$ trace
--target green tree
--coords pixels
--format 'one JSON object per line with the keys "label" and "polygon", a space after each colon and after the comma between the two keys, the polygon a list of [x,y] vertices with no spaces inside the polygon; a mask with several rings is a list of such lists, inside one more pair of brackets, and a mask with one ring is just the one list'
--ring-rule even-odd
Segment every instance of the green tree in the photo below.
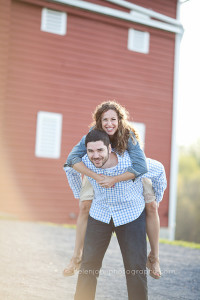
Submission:
{"label": "green tree", "polygon": [[184,240],[194,242],[200,242],[200,141],[198,141],[197,144],[190,146],[192,147],[186,148],[182,147],[180,150],[179,163],[178,186],[177,216],[176,219],[176,239],[180,240]]}

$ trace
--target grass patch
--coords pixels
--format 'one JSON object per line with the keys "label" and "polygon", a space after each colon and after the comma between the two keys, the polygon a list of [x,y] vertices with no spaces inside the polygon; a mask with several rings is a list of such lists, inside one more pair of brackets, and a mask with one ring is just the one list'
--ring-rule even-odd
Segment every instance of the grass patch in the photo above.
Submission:
{"label": "grass patch", "polygon": [[57,227],[62,227],[71,229],[72,227],[72,229],[76,229],[76,224],[63,224],[48,222],[43,222],[37,221],[39,222],[35,222],[42,225]]}
{"label": "grass patch", "polygon": [[62,224],[61,226],[65,228],[71,228],[76,229],[76,225],[74,224]]}
{"label": "grass patch", "polygon": [[200,249],[200,244],[198,243],[189,242],[180,240],[171,241],[164,239],[160,239],[160,241],[159,242],[163,244],[167,244],[172,245],[185,247],[195,249]]}

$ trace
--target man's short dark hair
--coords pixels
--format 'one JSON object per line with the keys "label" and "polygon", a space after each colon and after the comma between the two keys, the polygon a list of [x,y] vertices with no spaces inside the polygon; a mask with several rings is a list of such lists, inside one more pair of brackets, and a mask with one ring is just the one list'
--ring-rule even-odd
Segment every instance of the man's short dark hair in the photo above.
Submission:
{"label": "man's short dark hair", "polygon": [[87,148],[87,144],[90,142],[94,142],[101,141],[105,144],[104,145],[108,147],[110,143],[110,140],[108,134],[104,131],[96,129],[94,129],[90,131],[87,135],[85,141],[85,145]]}

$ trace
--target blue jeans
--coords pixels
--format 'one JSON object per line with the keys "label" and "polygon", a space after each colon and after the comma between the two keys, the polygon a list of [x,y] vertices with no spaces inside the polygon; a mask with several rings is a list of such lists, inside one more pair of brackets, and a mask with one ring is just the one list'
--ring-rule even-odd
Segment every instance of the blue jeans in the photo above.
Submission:
{"label": "blue jeans", "polygon": [[79,273],[75,296],[74,300],[91,300],[95,299],[96,286],[99,273],[104,255],[108,247],[113,231],[115,231],[120,247],[123,259],[125,270],[128,293],[128,300],[148,300],[147,291],[146,264],[147,255],[146,234],[145,211],[143,211],[139,218],[127,224],[115,227],[112,220],[109,224],[98,221],[89,216],[86,234],[85,238],[83,255],[81,267]]}

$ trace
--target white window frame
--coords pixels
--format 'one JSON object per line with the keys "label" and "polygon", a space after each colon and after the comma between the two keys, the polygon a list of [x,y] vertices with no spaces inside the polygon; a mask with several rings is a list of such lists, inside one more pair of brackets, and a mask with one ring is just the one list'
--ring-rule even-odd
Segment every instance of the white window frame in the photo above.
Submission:
{"label": "white window frame", "polygon": [[[60,158],[61,147],[62,125],[62,114],[49,112],[39,111],[37,115],[36,137],[35,150],[35,156],[38,157],[57,159]],[[53,122],[51,125],[51,121]]]}
{"label": "white window frame", "polygon": [[[128,46],[127,44],[128,50],[145,54],[148,54],[149,52],[149,46],[150,36],[149,32],[145,32],[133,29],[134,28],[130,28],[128,31]],[[136,43],[136,35],[139,35],[137,34],[143,35],[144,42],[143,47],[144,48],[139,48],[137,44]]]}
{"label": "white window frame", "polygon": [[140,122],[130,122],[132,121],[128,122],[134,127],[132,128],[135,128],[139,135],[141,141],[141,145],[144,151],[145,142],[146,126],[144,123]]}
{"label": "white window frame", "polygon": [[[62,12],[46,8],[44,8],[42,9],[41,18],[41,31],[42,31],[54,34],[62,35],[66,35],[67,31],[67,14],[66,12]],[[59,29],[59,31],[58,28],[49,27],[48,24],[47,19],[48,21],[48,14],[51,14],[54,13],[58,16],[60,16],[61,25]],[[53,19],[53,14],[52,17]]]}

